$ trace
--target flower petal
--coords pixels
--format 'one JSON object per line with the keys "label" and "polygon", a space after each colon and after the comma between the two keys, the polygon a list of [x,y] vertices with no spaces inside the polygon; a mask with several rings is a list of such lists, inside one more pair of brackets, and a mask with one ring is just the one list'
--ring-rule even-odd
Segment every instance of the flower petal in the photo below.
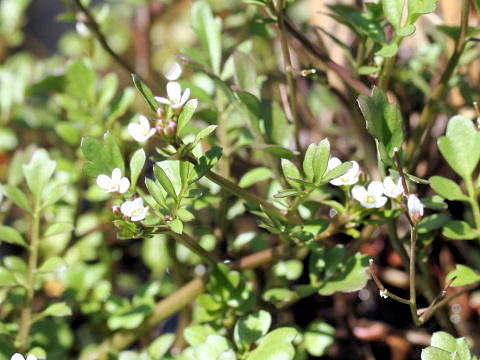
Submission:
{"label": "flower petal", "polygon": [[103,189],[108,191],[109,190],[112,188],[113,182],[112,184],[112,180],[109,176],[102,174],[98,176],[96,180],[97,185]]}
{"label": "flower petal", "polygon": [[133,123],[129,123],[128,127],[127,128],[129,133],[132,137],[132,138],[138,142],[143,142],[147,139],[146,138],[143,134],[143,130],[140,124],[131,122]]}
{"label": "flower petal", "polygon": [[130,182],[128,178],[124,177],[119,182],[119,193],[124,193],[128,190],[130,186]]}
{"label": "flower petal", "polygon": [[363,186],[357,185],[353,187],[352,191],[352,195],[357,201],[362,202],[364,202],[363,201],[367,195],[367,191]]}
{"label": "flower petal", "polygon": [[37,357],[35,355],[31,354],[29,354],[26,359],[27,360],[37,360]]}
{"label": "flower petal", "polygon": [[121,213],[126,216],[131,216],[132,212],[133,208],[134,210],[133,202],[131,201],[126,201],[121,205],[120,209]]}
{"label": "flower petal", "polygon": [[337,167],[342,163],[340,159],[336,157],[333,157],[329,159],[327,166],[327,171],[329,171]]}
{"label": "flower petal", "polygon": [[182,73],[182,69],[181,65],[176,62],[173,62],[173,64],[169,64],[169,65],[167,69],[164,73],[165,77],[170,81],[174,81],[178,79],[181,75]]}
{"label": "flower petal", "polygon": [[166,87],[167,93],[168,98],[169,98],[171,103],[176,104],[180,103],[181,97],[181,87],[179,83],[177,82],[168,82]]}
{"label": "flower petal", "polygon": [[384,188],[382,182],[378,181],[372,181],[368,186],[368,193],[377,197],[381,196],[384,192]]}
{"label": "flower petal", "polygon": [[156,95],[155,100],[158,102],[162,104],[169,105],[170,105],[170,100],[164,97],[161,97],[157,96]]}
{"label": "flower petal", "polygon": [[114,183],[118,183],[122,177],[122,174],[120,168],[114,168],[112,172],[112,176],[111,178]]}
{"label": "flower petal", "polygon": [[17,353],[13,354],[10,360],[25,360],[25,358],[20,353]]}

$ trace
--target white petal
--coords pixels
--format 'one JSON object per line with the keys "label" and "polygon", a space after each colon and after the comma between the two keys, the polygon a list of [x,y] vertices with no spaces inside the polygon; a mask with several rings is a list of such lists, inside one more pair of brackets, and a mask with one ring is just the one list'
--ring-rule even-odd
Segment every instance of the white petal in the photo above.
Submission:
{"label": "white petal", "polygon": [[143,207],[143,198],[139,197],[134,200],[133,200],[132,204],[134,208]]}
{"label": "white petal", "polygon": [[129,189],[130,185],[130,180],[129,182],[128,178],[125,177],[121,179],[119,183],[119,193],[124,193]]}
{"label": "white petal", "polygon": [[147,117],[143,115],[139,115],[139,122],[143,129],[144,128],[150,128],[150,123]]}
{"label": "white petal", "polygon": [[329,159],[327,167],[327,171],[329,171],[341,165],[341,160],[336,157],[333,157]]}
{"label": "white petal", "polygon": [[26,360],[37,360],[37,357],[35,355],[31,354],[28,355]]}
{"label": "white petal", "polygon": [[145,140],[149,139],[151,137],[156,133],[156,129],[155,128],[151,128],[153,129],[150,129],[148,133],[145,137]]}
{"label": "white petal", "polygon": [[96,180],[97,185],[103,189],[108,190],[109,190],[112,188],[113,182],[112,184],[112,179],[106,175],[102,174],[98,176]]}
{"label": "white petal", "polygon": [[186,88],[181,98],[180,104],[182,104],[179,106],[183,106],[186,103],[190,96],[190,88]]}
{"label": "white petal", "polygon": [[155,100],[158,102],[162,104],[169,105],[170,105],[170,100],[164,97],[161,97],[157,96],[156,95]]}
{"label": "white petal", "polygon": [[367,192],[365,188],[363,186],[357,185],[355,186],[354,186],[352,190],[352,194],[353,198],[354,198],[360,202],[362,202],[365,198],[367,196]]}
{"label": "white petal", "polygon": [[379,181],[373,181],[369,184],[368,189],[368,193],[377,197],[381,196],[383,194],[384,190],[383,184]]}
{"label": "white petal", "polygon": [[121,213],[126,216],[131,216],[132,210],[134,209],[133,202],[131,201],[126,201],[121,205],[120,209]]}
{"label": "white petal", "polygon": [[146,139],[143,133],[141,125],[137,123],[129,123],[128,127],[127,128],[129,133],[132,137],[132,138],[138,142],[144,142]]}
{"label": "white petal", "polygon": [[10,360],[25,360],[25,358],[23,357],[24,356],[18,353],[14,353],[16,354],[13,354]]}
{"label": "white petal", "polygon": [[112,172],[112,178],[111,176],[112,181],[116,183],[119,182],[122,177],[122,174],[120,168],[114,168]]}
{"label": "white petal", "polygon": [[387,176],[383,181],[383,184],[386,191],[391,191],[395,186],[393,179],[391,177]]}
{"label": "white petal", "polygon": [[139,221],[145,219],[147,213],[149,209],[149,207],[147,206],[142,209],[141,213],[136,216],[131,217],[131,221]]}
{"label": "white petal", "polygon": [[387,197],[384,196],[380,196],[377,200],[375,204],[376,209],[377,208],[381,208],[380,207],[384,206],[387,201]]}
{"label": "white petal", "polygon": [[175,104],[179,103],[181,98],[181,87],[179,83],[177,82],[168,82],[166,87],[167,93],[167,95],[171,102]]}
{"label": "white petal", "polygon": [[168,64],[170,65],[168,69],[166,70],[164,74],[166,78],[170,81],[174,81],[178,79],[181,76],[182,72],[182,67],[176,62],[172,63],[174,64]]}

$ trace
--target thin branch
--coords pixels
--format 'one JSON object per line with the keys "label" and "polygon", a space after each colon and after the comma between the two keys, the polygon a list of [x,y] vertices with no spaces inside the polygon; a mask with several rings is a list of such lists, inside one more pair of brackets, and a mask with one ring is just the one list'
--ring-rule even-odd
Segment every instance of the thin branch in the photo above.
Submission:
{"label": "thin branch", "polygon": [[100,28],[98,24],[89,10],[82,4],[80,0],[72,0],[79,9],[86,17],[88,21],[87,25],[93,32],[103,48],[110,54],[115,61],[125,69],[129,73],[136,73],[136,72],[133,66],[120,56],[111,48],[102,32],[101,32]]}

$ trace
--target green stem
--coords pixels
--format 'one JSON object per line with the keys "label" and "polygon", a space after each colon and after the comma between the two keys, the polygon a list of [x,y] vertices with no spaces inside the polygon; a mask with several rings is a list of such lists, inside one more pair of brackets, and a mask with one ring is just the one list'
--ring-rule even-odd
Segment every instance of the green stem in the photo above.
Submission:
{"label": "green stem", "polygon": [[214,266],[218,261],[213,255],[208,252],[203,248],[192,238],[188,234],[184,233],[181,234],[170,231],[166,233],[171,236],[178,242],[185,246],[193,252],[200,256],[204,262],[210,265]]}
{"label": "green stem", "polygon": [[38,252],[40,236],[40,213],[36,210],[32,218],[32,225],[29,252],[27,279],[27,292],[25,302],[21,312],[20,324],[17,339],[21,351],[24,352],[27,350],[30,331],[32,323],[32,308],[35,292],[35,285],[37,268],[38,258]]}
{"label": "green stem", "polygon": [[467,42],[468,21],[469,17],[470,0],[462,0],[460,34],[456,43],[455,49],[448,62],[439,82],[432,91],[432,95],[425,106],[421,113],[418,126],[413,136],[407,145],[407,151],[406,158],[409,163],[411,169],[416,165],[418,158],[422,152],[422,149],[427,139],[434,122],[434,115],[436,114],[437,104],[444,100],[445,94],[448,89],[448,84],[451,77],[452,76]]}
{"label": "green stem", "polygon": [[284,10],[284,0],[277,0],[277,6],[276,11],[279,28],[280,39],[287,83],[289,90],[289,96],[291,112],[293,120],[294,130],[294,134],[296,146],[297,151],[301,151],[301,148],[299,132],[300,132],[299,125],[299,118],[297,106],[295,80],[293,74],[290,54],[287,37],[287,33],[284,19],[282,15]]}
{"label": "green stem", "polygon": [[[388,90],[390,78],[394,68],[397,59],[397,55],[396,55],[386,58],[386,59],[383,65],[382,70],[380,74],[378,85],[378,86],[386,92]],[[393,42],[397,44],[398,48],[399,47],[403,39],[404,38],[400,36],[396,36]]]}
{"label": "green stem", "polygon": [[465,182],[469,198],[469,202],[472,208],[473,215],[476,228],[480,230],[480,210],[478,200],[478,192],[474,187],[472,179],[470,177],[465,179]]}
{"label": "green stem", "polygon": [[417,326],[420,323],[417,312],[416,295],[416,251],[417,231],[415,226],[411,226],[410,230],[411,234],[410,259],[410,269],[409,273],[410,291],[410,306],[412,318]]}

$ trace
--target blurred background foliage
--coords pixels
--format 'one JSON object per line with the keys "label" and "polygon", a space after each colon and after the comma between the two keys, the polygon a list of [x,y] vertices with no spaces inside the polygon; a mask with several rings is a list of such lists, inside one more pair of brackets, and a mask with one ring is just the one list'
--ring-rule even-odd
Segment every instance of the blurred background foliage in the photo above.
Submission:
{"label": "blurred background foliage", "polygon": [[[14,185],[23,183],[21,165],[29,162],[35,148],[46,148],[57,163],[55,178],[59,183],[70,185],[60,201],[46,210],[45,218],[74,225],[72,229],[46,236],[40,247],[41,257],[61,256],[68,265],[67,272],[44,278],[40,295],[33,306],[39,308],[51,299],[63,298],[76,314],[71,318],[41,319],[32,329],[31,344],[49,349],[48,360],[74,358],[114,330],[136,328],[152,311],[152,304],[185,283],[188,275],[183,268],[203,273],[200,259],[183,247],[174,245],[162,235],[140,241],[118,239],[111,221],[111,210],[106,196],[81,173],[85,161],[80,149],[81,139],[87,136],[101,137],[107,130],[124,140],[130,140],[125,126],[140,113],[148,113],[147,106],[134,90],[130,75],[105,49],[86,25],[87,20],[73,1],[35,0],[2,0],[0,4],[0,183]],[[106,0],[102,1],[82,1],[91,11],[107,43],[158,95],[162,95],[166,83],[162,74],[178,53],[201,59],[199,41],[192,27],[191,12],[192,0]],[[396,359],[418,358],[420,346],[428,345],[428,331],[411,330],[408,309],[400,310],[388,303],[374,301],[378,290],[372,286],[361,292],[302,300],[287,310],[275,312],[276,324],[294,323],[304,329],[317,326],[329,333],[328,324],[310,323],[313,318],[323,318],[336,325],[336,341],[325,358],[340,359],[390,357]],[[300,140],[303,147],[328,136],[334,153],[341,158],[360,161],[371,174],[377,173],[372,139],[366,134],[363,121],[348,105],[353,103],[342,79],[303,50],[301,42],[291,39],[293,68],[318,70],[312,76],[296,78],[298,107],[301,117]],[[227,63],[240,52],[256,71],[256,85],[249,91],[267,96],[280,126],[270,133],[272,142],[289,146],[292,138],[285,138],[291,115],[280,110],[287,96],[278,35],[265,9],[251,5],[255,1],[209,0],[213,12],[222,19],[223,79],[237,85],[241,82]],[[408,135],[417,126],[419,114],[453,48],[459,25],[460,1],[442,0],[437,11],[421,18],[415,33],[402,44],[392,76],[389,98],[400,104]],[[377,66],[372,52],[365,63],[356,63],[361,35],[325,14],[333,12],[324,1],[298,0],[288,2],[287,15],[305,35],[337,63],[347,67],[366,84],[377,81],[364,66]],[[435,138],[443,134],[449,117],[460,112],[475,117],[472,102],[478,97],[480,74],[479,47],[472,43],[461,57],[459,72],[449,80],[452,89],[442,103],[431,136]],[[255,218],[245,215],[241,203],[229,206],[227,243],[217,244],[218,234],[207,226],[191,229],[204,248],[238,257],[247,241],[251,250],[260,251],[270,246],[272,238],[261,232],[255,233]],[[191,88],[193,96],[203,103],[193,126],[201,128],[215,120],[215,85],[208,76],[185,65],[182,86]],[[398,258],[380,234],[376,233],[371,242],[362,245],[365,253],[381,257],[382,275],[386,282],[404,291],[407,286]],[[253,141],[243,136],[240,116],[233,111],[228,118],[229,137],[236,152],[232,176],[238,179],[264,156],[242,148]],[[478,349],[478,325],[479,293],[462,296],[451,314],[462,318],[454,321],[459,334],[470,333]],[[432,250],[438,257],[433,269],[439,277],[454,266],[454,258],[465,256],[478,265],[480,252],[465,244],[447,245],[441,243]],[[434,142],[429,142],[412,172],[421,178],[444,173],[451,175],[439,156]],[[269,286],[285,284],[301,275],[302,262],[286,262],[271,270],[292,277],[270,280],[268,273],[246,272],[247,278],[257,276]],[[2,287],[0,291],[1,319],[8,319],[22,295],[22,289]],[[11,271],[20,273],[26,263],[14,263],[21,253],[16,247],[2,243],[0,254],[2,261]],[[194,204],[205,218],[204,225],[211,223],[217,214],[207,206],[218,202],[218,189],[211,185],[211,196]],[[190,319],[182,312],[154,330],[150,336],[181,330]],[[29,232],[26,219],[14,211],[4,219],[8,203],[4,201],[0,221],[12,224],[24,234]],[[5,335],[15,330],[16,324],[5,322],[0,329],[0,359],[8,359],[12,349]],[[364,1],[335,1],[335,5],[354,5],[360,13],[365,7]],[[472,12],[470,36],[478,34],[478,13]],[[126,141],[122,145],[122,153],[132,153],[136,144]],[[256,190],[273,194],[277,190],[259,182]],[[464,218],[465,209],[452,204],[454,217]],[[186,342],[179,336],[174,346],[181,349]],[[337,240],[345,243],[348,239],[343,233]],[[438,329],[437,325],[430,324],[428,330]]]}

